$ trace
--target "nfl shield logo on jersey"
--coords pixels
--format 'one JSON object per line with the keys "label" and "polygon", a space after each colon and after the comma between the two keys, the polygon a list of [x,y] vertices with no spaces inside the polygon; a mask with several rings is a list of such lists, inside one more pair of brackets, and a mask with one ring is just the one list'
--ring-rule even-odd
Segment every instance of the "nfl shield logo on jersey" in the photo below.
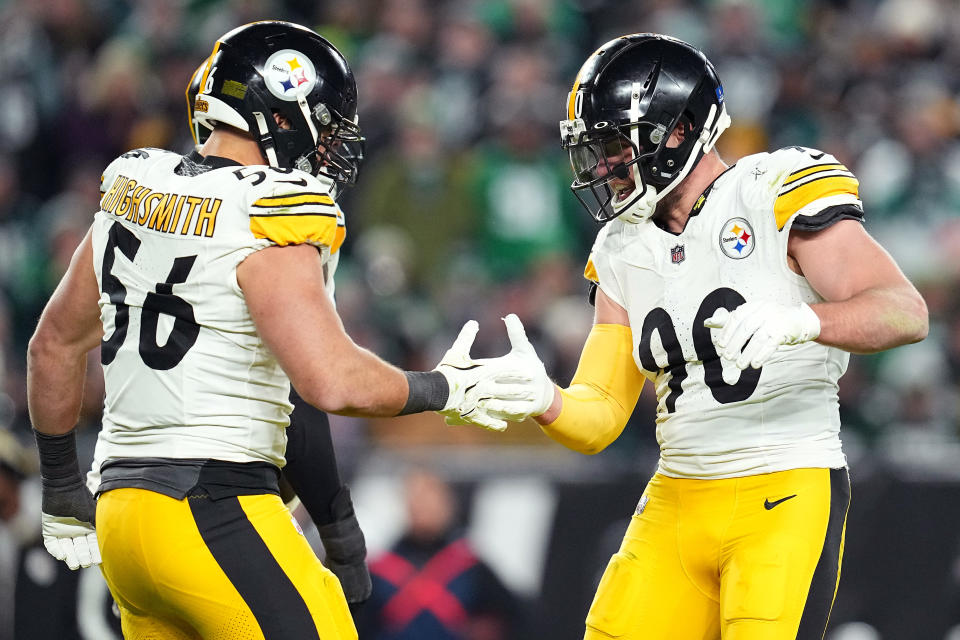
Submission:
{"label": "nfl shield logo on jersey", "polygon": [[684,261],[685,257],[685,246],[677,244],[671,248],[671,262],[674,264],[678,264]]}

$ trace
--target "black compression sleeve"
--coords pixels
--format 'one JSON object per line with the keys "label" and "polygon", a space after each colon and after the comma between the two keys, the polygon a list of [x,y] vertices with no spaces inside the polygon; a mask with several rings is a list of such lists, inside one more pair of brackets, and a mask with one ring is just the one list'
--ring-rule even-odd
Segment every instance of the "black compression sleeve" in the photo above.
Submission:
{"label": "black compression sleeve", "polygon": [[327,414],[304,402],[293,390],[290,397],[294,407],[287,433],[288,441],[286,453],[287,463],[283,470],[283,474],[300,499],[315,524],[319,527],[334,521],[333,506],[334,499],[340,491],[341,485]]}

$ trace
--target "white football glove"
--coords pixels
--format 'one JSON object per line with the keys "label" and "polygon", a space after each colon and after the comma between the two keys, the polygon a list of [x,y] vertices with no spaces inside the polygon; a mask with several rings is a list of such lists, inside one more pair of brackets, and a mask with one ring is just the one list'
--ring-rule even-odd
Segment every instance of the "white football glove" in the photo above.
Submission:
{"label": "white football glove", "polygon": [[761,368],[781,345],[794,345],[813,340],[819,336],[821,327],[819,317],[808,304],[785,305],[769,301],[750,301],[741,305],[731,312],[722,307],[703,323],[705,327],[720,330],[718,334],[710,333],[721,357],[734,361],[741,370],[748,367]]}
{"label": "white football glove", "polygon": [[494,375],[481,381],[477,386],[479,408],[492,416],[515,422],[520,422],[531,416],[538,416],[547,411],[553,402],[555,394],[555,385],[546,373],[545,368],[528,339],[521,321],[515,314],[509,314],[504,319],[512,350],[508,354],[495,360],[503,361]]}
{"label": "white football glove", "polygon": [[491,430],[504,431],[508,425],[505,420],[491,416],[477,406],[478,395],[474,391],[482,378],[491,374],[490,369],[483,366],[483,360],[473,360],[469,353],[479,329],[478,323],[473,319],[465,323],[450,349],[446,352],[435,370],[441,373],[447,381],[449,388],[449,394],[444,408],[437,413],[444,415],[448,425],[474,424]]}
{"label": "white football glove", "polygon": [[73,517],[53,516],[42,512],[41,518],[44,546],[53,557],[66,563],[71,570],[83,568],[102,563],[94,525],[81,521]]}

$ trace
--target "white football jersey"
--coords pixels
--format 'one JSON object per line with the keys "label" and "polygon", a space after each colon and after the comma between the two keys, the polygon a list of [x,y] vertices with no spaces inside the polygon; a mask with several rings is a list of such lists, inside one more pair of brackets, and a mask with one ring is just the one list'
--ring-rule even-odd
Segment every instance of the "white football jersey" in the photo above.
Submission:
{"label": "white football jersey", "polygon": [[676,236],[647,221],[640,224],[614,219],[598,235],[584,274],[627,311],[632,330],[635,362],[657,390],[657,436],[661,451],[659,472],[674,477],[711,478],[743,476],[804,467],[834,468],[846,465],[839,437],[838,380],[848,364],[849,353],[813,342],[781,347],[763,368],[740,371],[733,362],[719,358],[704,322],[720,307],[732,310],[747,300],[765,299],[785,304],[812,303],[823,301],[808,281],[787,266],[787,243],[791,229],[818,230],[844,218],[863,220],[856,178],[832,156],[812,149],[793,147],[743,158],[719,177],[697,202],[684,231]]}
{"label": "white football jersey", "polygon": [[111,163],[103,174],[101,207],[93,224],[94,267],[101,291],[100,304],[104,335],[101,352],[106,388],[103,422],[88,483],[94,491],[99,482],[100,465],[116,458],[212,459],[239,462],[267,462],[283,467],[289,418],[289,380],[258,335],[236,277],[236,268],[249,254],[269,246],[308,243],[321,250],[328,293],[332,296],[333,274],[345,232],[343,215],[332,199],[330,183],[298,170],[280,170],[266,166],[243,166],[222,158],[182,155],[158,149],[140,149],[125,154]]}

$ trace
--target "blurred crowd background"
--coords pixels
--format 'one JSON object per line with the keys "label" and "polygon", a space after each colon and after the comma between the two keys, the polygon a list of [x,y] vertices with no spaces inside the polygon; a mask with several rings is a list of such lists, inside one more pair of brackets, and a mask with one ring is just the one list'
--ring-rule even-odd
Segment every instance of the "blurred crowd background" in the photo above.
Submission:
{"label": "blurred crowd background", "polygon": [[[581,62],[602,43],[622,33],[645,31],[668,33],[701,47],[718,68],[734,123],[717,145],[725,160],[790,145],[817,147],[833,153],[859,176],[868,229],[894,256],[929,302],[931,335],[920,344],[875,356],[854,356],[841,385],[843,437],[855,479],[883,470],[935,482],[960,479],[960,13],[956,0],[543,0],[4,0],[0,5],[0,379],[1,475],[0,518],[11,523],[17,510],[38,510],[8,489],[35,474],[30,434],[25,391],[25,350],[36,320],[98,207],[99,173],[115,155],[144,145],[188,152],[192,146],[183,94],[188,81],[219,35],[238,25],[264,18],[284,18],[311,26],[339,46],[356,71],[367,156],[357,186],[340,196],[349,229],[337,278],[338,308],[353,339],[405,369],[431,369],[466,319],[480,320],[477,355],[494,355],[508,348],[500,316],[517,312],[554,379],[567,383],[592,320],[582,270],[597,227],[568,190],[571,174],[557,135],[567,93]],[[425,464],[462,489],[504,474],[526,472],[530,478],[590,483],[625,477],[639,494],[655,463],[654,394],[647,388],[624,435],[598,458],[570,455],[530,424],[514,425],[504,435],[444,426],[434,415],[381,421],[332,420],[344,475],[357,485],[358,506],[373,549],[387,547],[402,527],[394,479],[411,465]],[[102,380],[96,354],[90,362],[81,428],[88,448],[99,426]],[[515,574],[517,562],[501,559],[506,582],[535,602],[541,578]],[[479,548],[497,535],[475,535]],[[504,547],[492,542],[494,558]]]}

